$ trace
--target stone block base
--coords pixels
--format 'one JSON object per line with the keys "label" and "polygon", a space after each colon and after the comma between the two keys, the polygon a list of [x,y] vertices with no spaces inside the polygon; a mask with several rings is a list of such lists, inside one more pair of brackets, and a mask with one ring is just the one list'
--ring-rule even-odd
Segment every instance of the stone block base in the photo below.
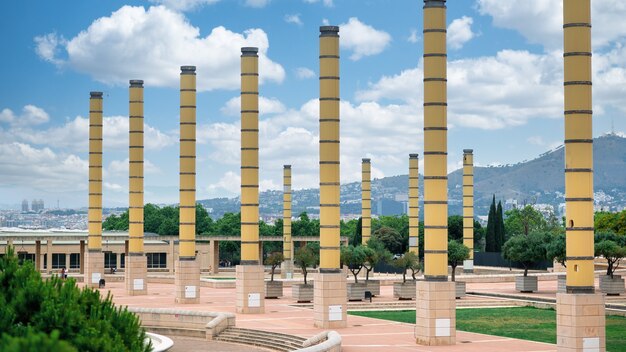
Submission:
{"label": "stone block base", "polygon": [[462,298],[466,296],[466,282],[460,281],[456,281],[455,284],[455,297],[458,299]]}
{"label": "stone block base", "polygon": [[98,288],[100,279],[104,279],[104,255],[101,250],[95,251],[89,250],[85,252],[84,275],[84,281],[87,287]]}
{"label": "stone block base", "polygon": [[441,345],[454,345],[456,341],[456,319],[455,282],[422,281],[417,281],[416,318],[415,335],[417,344],[424,345],[434,346]]}
{"label": "stone block base", "polygon": [[398,282],[393,284],[393,294],[394,298],[398,298],[400,300],[411,300],[416,298],[416,283],[410,280],[406,282]]}
{"label": "stone block base", "polygon": [[605,307],[603,295],[599,293],[589,294],[579,294],[557,293],[557,352],[572,352],[576,351],[593,352],[600,352],[606,350],[605,339]]}
{"label": "stone block base", "polygon": [[264,313],[265,285],[264,276],[264,267],[259,265],[238,265],[236,268],[236,309],[237,313],[252,314],[259,314]]}
{"label": "stone block base", "polygon": [[278,298],[283,296],[283,282],[281,281],[265,281],[265,298]]}
{"label": "stone block base", "polygon": [[471,258],[470,260],[464,260],[463,265],[463,272],[466,273],[473,273],[474,269],[474,262]]}
{"label": "stone block base", "polygon": [[175,261],[175,302],[183,304],[196,304],[200,302],[199,298],[200,294],[200,269],[199,262],[195,259],[191,260],[179,260]]}
{"label": "stone block base", "polygon": [[517,291],[524,293],[530,293],[538,291],[538,280],[536,276],[517,276],[515,279],[515,287]]}
{"label": "stone block base", "polygon": [[619,275],[613,275],[613,277],[606,275],[600,275],[599,278],[600,291],[610,296],[624,294],[625,292],[625,280]]}
{"label": "stone block base", "polygon": [[293,277],[294,265],[292,260],[285,260],[281,265],[281,278],[286,279],[292,279]]}
{"label": "stone block base", "polygon": [[314,293],[314,288],[310,281],[307,285],[301,284],[296,284],[292,285],[292,298],[299,303],[309,302],[313,301]]}
{"label": "stone block base", "polygon": [[342,272],[337,273],[321,273],[316,276],[314,283],[314,325],[319,328],[326,329],[330,329],[343,328],[347,326],[347,283],[345,274]]}
{"label": "stone block base", "polygon": [[126,293],[131,296],[138,295],[147,295],[147,257],[142,254],[129,254],[125,259],[125,281]]}

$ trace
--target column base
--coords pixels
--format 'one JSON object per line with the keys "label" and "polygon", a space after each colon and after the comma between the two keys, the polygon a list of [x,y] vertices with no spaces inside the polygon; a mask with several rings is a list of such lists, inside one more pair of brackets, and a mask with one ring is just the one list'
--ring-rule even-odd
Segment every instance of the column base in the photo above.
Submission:
{"label": "column base", "polygon": [[468,260],[464,260],[463,265],[463,272],[466,273],[473,273],[474,271],[474,263],[472,259]]}
{"label": "column base", "polygon": [[84,282],[87,287],[96,288],[100,287],[100,280],[104,278],[104,253],[100,250],[85,250],[84,277]]}
{"label": "column base", "polygon": [[347,280],[345,275],[342,271],[338,273],[321,273],[316,276],[314,280],[314,324],[316,328],[330,329],[343,328],[347,326]]}
{"label": "column base", "polygon": [[264,267],[260,265],[236,265],[236,309],[237,313],[250,314],[259,314],[264,313],[265,287],[264,276]]}
{"label": "column base", "polygon": [[281,278],[286,279],[292,279],[293,277],[294,265],[292,260],[285,260],[281,265]]}
{"label": "column base", "polygon": [[415,335],[417,344],[430,346],[453,345],[456,343],[456,319],[455,282],[418,281],[416,289],[416,318]]}
{"label": "column base", "polygon": [[129,254],[125,260],[125,279],[126,293],[131,296],[138,295],[147,295],[147,257],[142,253],[140,254]]}
{"label": "column base", "polygon": [[195,259],[191,260],[179,260],[175,261],[175,302],[183,304],[196,304],[200,302],[199,296],[200,294],[200,271],[199,262]]}
{"label": "column base", "polygon": [[572,352],[576,351],[595,352],[606,351],[605,332],[605,305],[603,295],[599,293],[585,294],[557,293],[557,352]]}

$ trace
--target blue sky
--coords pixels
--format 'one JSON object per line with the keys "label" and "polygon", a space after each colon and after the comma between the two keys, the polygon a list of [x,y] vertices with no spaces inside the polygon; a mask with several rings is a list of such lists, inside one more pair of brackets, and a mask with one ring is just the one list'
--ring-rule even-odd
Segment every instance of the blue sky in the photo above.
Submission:
{"label": "blue sky", "polygon": [[[294,189],[318,186],[318,100],[318,26],[325,24],[341,26],[342,183],[360,180],[360,158],[371,157],[374,178],[408,173],[408,153],[423,152],[422,83],[422,0],[265,0],[41,1],[1,1],[0,101],[0,206],[18,204],[22,199],[42,198],[49,205],[79,207],[87,204],[87,124],[89,91],[104,91],[105,137],[104,164],[104,206],[127,206],[128,79],[145,79],[146,165],[146,202],[176,203],[178,199],[178,67],[189,64],[198,66],[198,198],[239,195],[239,50],[242,45],[260,47],[261,98],[260,181],[262,189],[281,189],[282,164],[292,164]],[[448,0],[449,171],[460,167],[463,148],[474,148],[477,165],[504,164],[530,159],[558,145],[563,141],[562,88],[562,4],[555,0]],[[620,0],[593,1],[594,69],[594,136],[610,131],[625,132],[626,62],[626,4]]]}

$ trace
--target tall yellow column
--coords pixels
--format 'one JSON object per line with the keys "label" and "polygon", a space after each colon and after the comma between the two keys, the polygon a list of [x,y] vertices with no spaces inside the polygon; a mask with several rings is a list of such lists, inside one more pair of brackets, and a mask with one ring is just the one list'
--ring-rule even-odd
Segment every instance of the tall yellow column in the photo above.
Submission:
{"label": "tall yellow column", "polygon": [[[455,284],[447,281],[448,271],[448,248],[447,222],[448,218],[447,169],[447,59],[446,36],[446,0],[424,0],[423,16],[424,60],[424,242],[424,270],[425,280],[417,283],[416,337],[417,343],[428,345],[447,345],[455,343]],[[436,309],[430,307],[441,307],[446,309]]]}
{"label": "tall yellow column", "polygon": [[143,242],[144,230],[144,199],[143,195],[144,185],[144,129],[143,80],[131,80],[129,91],[129,242],[128,255],[125,260],[125,270],[126,292],[130,295],[140,295],[147,294],[147,259],[144,254]]}
{"label": "tall yellow column", "polygon": [[566,256],[567,262],[566,293],[557,294],[557,351],[605,351],[605,325],[604,300],[602,294],[594,294],[594,229],[592,103],[592,84],[591,7],[590,0],[563,0],[564,58],[565,176],[566,226]]}
{"label": "tall yellow column", "polygon": [[319,100],[320,108],[320,206],[320,273],[314,283],[314,321],[316,326],[322,328],[336,328],[345,327],[347,322],[346,307],[347,296],[346,279],[340,268],[340,127],[339,48],[339,26],[320,26],[320,42],[319,67],[320,96]]}
{"label": "tall yellow column", "polygon": [[361,222],[362,240],[362,244],[366,245],[369,240],[371,236],[371,161],[367,158],[362,158],[362,209]]}
{"label": "tall yellow column", "polygon": [[259,145],[258,141],[259,127],[258,117],[259,113],[258,99],[259,95],[258,84],[259,80],[258,67],[258,47],[242,47],[241,52],[241,264],[236,267],[237,312],[242,313],[263,313],[265,296],[263,259],[260,255],[259,230]]}
{"label": "tall yellow column", "polygon": [[180,183],[180,194],[179,243],[179,256],[175,264],[176,303],[198,303],[200,291],[200,267],[196,259],[195,240],[195,228],[196,162],[196,66],[182,66],[180,78],[180,169],[179,173]]}
{"label": "tall yellow column", "polygon": [[283,194],[283,251],[284,261],[281,266],[281,278],[292,278],[293,274],[293,244],[291,234],[292,206],[292,199],[291,184],[292,172],[291,165],[284,165],[283,172],[283,185],[284,189]]}
{"label": "tall yellow column", "polygon": [[463,209],[463,244],[470,249],[470,255],[469,259],[465,260],[463,264],[464,272],[473,273],[474,243],[474,199],[473,150],[471,149],[464,149],[463,152]]}
{"label": "tall yellow column", "polygon": [[103,276],[104,270],[104,257],[102,251],[102,180],[103,144],[103,92],[90,92],[89,117],[89,197],[88,220],[88,248],[85,258],[85,266],[84,277],[85,281],[89,287],[98,287],[99,281]]}
{"label": "tall yellow column", "polygon": [[409,154],[409,165],[408,188],[408,207],[409,229],[409,251],[418,254],[419,252],[419,154]]}

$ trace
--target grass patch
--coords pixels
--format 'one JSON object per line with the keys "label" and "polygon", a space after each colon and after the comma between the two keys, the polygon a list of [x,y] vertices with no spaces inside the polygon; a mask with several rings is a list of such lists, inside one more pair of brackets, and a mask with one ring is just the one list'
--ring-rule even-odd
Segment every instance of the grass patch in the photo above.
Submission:
{"label": "grass patch", "polygon": [[[457,329],[464,331],[550,343],[556,343],[556,312],[551,309],[539,309],[531,307],[516,307],[514,308],[491,308],[457,309]],[[626,352],[626,318],[617,316],[606,316],[606,333],[607,351],[614,352]],[[409,311],[370,311],[350,312],[348,314],[414,324],[415,322],[415,310]]]}
{"label": "grass patch", "polygon": [[208,279],[215,280],[235,280],[235,278],[233,277],[208,277]]}

